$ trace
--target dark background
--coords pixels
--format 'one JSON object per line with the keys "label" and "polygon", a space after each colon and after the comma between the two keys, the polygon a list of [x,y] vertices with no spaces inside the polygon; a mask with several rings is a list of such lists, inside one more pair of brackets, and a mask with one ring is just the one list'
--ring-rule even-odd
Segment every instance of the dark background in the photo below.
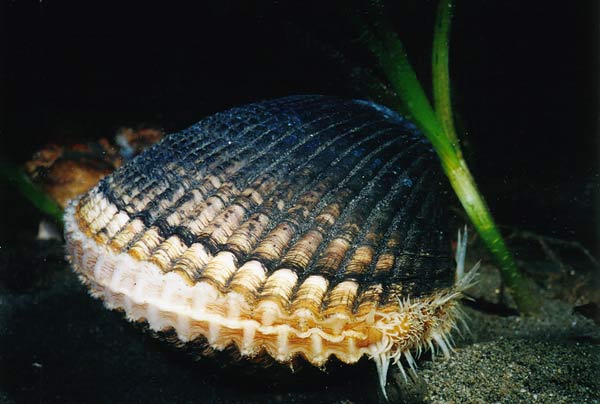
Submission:
{"label": "dark background", "polygon": [[[156,123],[168,132],[182,129],[211,113],[246,102],[298,93],[318,93],[361,98],[359,87],[325,48],[343,50],[352,66],[375,66],[347,26],[348,2],[328,3],[260,1],[196,2],[190,6],[128,2],[10,1],[2,2],[2,120],[0,158],[20,164],[46,143],[113,136],[115,129],[123,124]],[[598,210],[593,208],[600,181],[598,177],[598,5],[597,1],[557,2],[515,1],[458,1],[451,38],[451,71],[456,109],[467,140],[470,165],[499,223],[582,242],[590,248],[597,248]],[[436,1],[396,1],[385,10],[396,26],[423,83],[430,83],[429,62]]]}
{"label": "dark background", "polygon": [[[357,78],[350,78],[347,68],[375,65],[346,23],[352,7],[348,2],[223,1],[188,2],[186,6],[140,2],[3,0],[0,41],[1,85],[0,163],[21,164],[45,144],[81,141],[113,136],[118,126],[156,123],[169,132],[181,129],[216,111],[256,100],[299,93],[316,93],[363,98]],[[598,114],[598,4],[595,0],[570,2],[458,0],[451,37],[451,73],[458,121],[466,142],[469,164],[499,224],[578,241],[598,253],[600,201]],[[367,403],[378,391],[371,364],[334,376],[317,376],[294,388],[298,380],[285,383],[219,374],[207,360],[200,367],[162,352],[162,345],[150,338],[143,338],[116,313],[104,310],[100,302],[91,299],[65,266],[59,244],[47,254],[33,240],[41,215],[8,185],[0,182],[0,248],[9,254],[0,255],[0,267],[19,273],[15,279],[37,279],[19,289],[8,289],[0,302],[8,302],[0,312],[0,324],[9,324],[0,340],[0,399],[6,394],[31,402],[109,402],[114,400],[140,402],[186,402],[212,397],[211,401],[329,402],[346,398]],[[430,54],[436,2],[424,0],[394,1],[386,10],[404,42],[423,83],[430,83]],[[349,62],[343,67],[329,49],[343,50]],[[244,386],[233,392],[229,383]]]}

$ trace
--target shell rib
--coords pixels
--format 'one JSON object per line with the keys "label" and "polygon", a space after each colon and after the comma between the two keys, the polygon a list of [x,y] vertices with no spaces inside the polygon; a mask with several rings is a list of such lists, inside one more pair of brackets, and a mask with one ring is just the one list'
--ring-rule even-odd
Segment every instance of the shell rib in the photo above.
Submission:
{"label": "shell rib", "polygon": [[93,296],[102,299],[108,309],[123,309],[130,321],[146,321],[152,330],[174,330],[183,343],[205,337],[212,348],[223,349],[234,344],[243,356],[252,357],[264,352],[283,363],[299,355],[319,367],[333,354],[345,363],[355,363],[365,354],[375,360],[383,387],[390,359],[398,363],[402,355],[412,370],[415,362],[411,354],[437,343],[445,354],[450,346],[447,336],[456,325],[458,310],[456,300],[464,282],[456,283],[446,220],[446,185],[434,152],[414,125],[381,106],[367,102],[316,96],[296,96],[253,104],[216,114],[181,132],[172,134],[105,179],[98,186],[69,205],[65,215],[67,249],[74,268]]}

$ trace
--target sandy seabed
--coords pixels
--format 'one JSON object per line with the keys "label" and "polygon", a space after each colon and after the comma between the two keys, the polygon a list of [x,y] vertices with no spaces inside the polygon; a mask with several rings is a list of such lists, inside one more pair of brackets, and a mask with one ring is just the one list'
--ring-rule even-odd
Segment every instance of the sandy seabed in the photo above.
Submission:
{"label": "sandy seabed", "polygon": [[[324,372],[308,366],[293,375],[283,369],[254,369],[250,371],[239,365],[222,365],[222,358],[196,361],[148,335],[122,318],[122,314],[104,309],[99,301],[92,299],[62,259],[62,245],[56,243],[43,249],[45,255],[41,259],[27,258],[27,265],[19,265],[20,255],[30,249],[16,250],[9,259],[0,260],[2,280],[12,271],[30,271],[17,279],[40,278],[22,287],[15,287],[15,281],[0,283],[0,403],[40,402],[45,403],[102,403],[106,402],[183,403],[371,403],[384,402],[378,387],[375,365],[366,359],[351,367],[330,363]],[[405,383],[399,371],[390,371],[387,387],[390,402],[423,403],[600,403],[600,328],[591,320],[573,312],[572,304],[548,298],[543,291],[540,313],[533,317],[497,316],[466,307],[470,332],[455,336],[456,348],[450,359],[426,354],[419,360],[418,381]],[[472,294],[492,299],[497,288],[497,273],[492,267],[484,266]]]}

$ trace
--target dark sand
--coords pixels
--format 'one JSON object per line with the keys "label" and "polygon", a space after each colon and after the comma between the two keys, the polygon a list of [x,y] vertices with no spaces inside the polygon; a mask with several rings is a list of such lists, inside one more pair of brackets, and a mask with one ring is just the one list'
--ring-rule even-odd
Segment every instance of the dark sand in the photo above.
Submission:
{"label": "dark sand", "polygon": [[[44,257],[36,259],[34,251],[40,251],[40,241],[3,255],[4,286],[0,288],[0,403],[106,403],[110,402],[169,403],[358,403],[381,402],[374,365],[366,360],[353,367],[330,364],[326,373],[310,368],[292,375],[278,368],[251,372],[242,366],[227,366],[223,369],[213,360],[192,361],[189,357],[152,338],[137,327],[126,322],[119,313],[106,311],[99,302],[91,298],[62,260],[60,243],[46,245]],[[587,318],[572,312],[572,305],[544,297],[540,314],[534,317],[498,316],[467,308],[471,332],[455,338],[458,347],[450,359],[425,355],[419,361],[419,381],[405,384],[397,370],[391,371],[388,380],[389,402],[436,403],[600,403],[600,328]],[[494,299],[498,275],[489,266],[481,271],[479,284],[472,293]],[[20,271],[20,276],[7,282],[6,272]],[[36,281],[22,284],[31,276],[36,276]]]}

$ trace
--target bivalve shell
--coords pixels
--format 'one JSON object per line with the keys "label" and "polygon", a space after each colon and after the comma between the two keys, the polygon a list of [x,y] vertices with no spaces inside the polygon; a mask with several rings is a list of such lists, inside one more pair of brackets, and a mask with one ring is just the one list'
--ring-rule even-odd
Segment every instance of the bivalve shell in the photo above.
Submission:
{"label": "bivalve shell", "polygon": [[365,355],[375,360],[382,385],[391,359],[398,363],[401,357],[413,368],[413,354],[436,344],[446,353],[449,346],[447,337],[459,317],[457,303],[462,283],[455,280],[455,264],[447,231],[447,186],[434,150],[413,124],[385,108],[369,102],[317,96],[295,96],[243,106],[207,118],[181,132],[170,135],[103,180],[94,189],[70,203],[65,215],[67,247],[72,265],[90,291],[110,309],[122,309],[131,321],[146,321],[152,330],[174,332],[182,343],[204,338],[213,349],[236,348],[242,356],[251,357],[266,353],[279,362],[287,362],[299,355],[318,367],[334,355],[345,363],[354,363]]}

